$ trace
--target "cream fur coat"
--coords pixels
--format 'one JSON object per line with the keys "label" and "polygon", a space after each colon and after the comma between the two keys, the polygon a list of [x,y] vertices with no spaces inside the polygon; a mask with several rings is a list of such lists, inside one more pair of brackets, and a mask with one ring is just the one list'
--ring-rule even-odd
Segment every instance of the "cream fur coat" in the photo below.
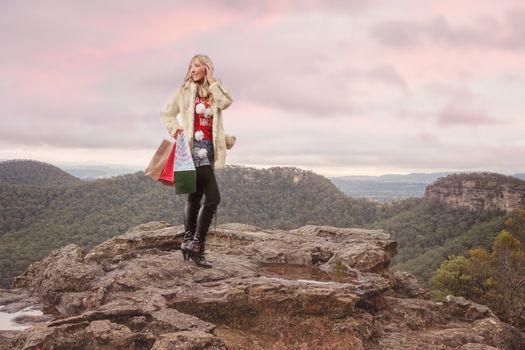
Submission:
{"label": "cream fur coat", "polygon": [[[192,82],[188,88],[181,87],[174,92],[168,100],[164,109],[161,113],[161,119],[171,136],[173,131],[181,126],[189,141],[191,153],[193,150],[194,126],[194,103],[197,93],[197,88],[196,84]],[[214,149],[214,169],[220,169],[225,167],[226,150],[231,148],[235,142],[235,137],[226,135],[224,131],[222,116],[222,111],[231,105],[232,99],[229,93],[219,81],[216,81],[209,86],[209,91],[213,97],[213,101],[211,107],[213,111],[213,117],[212,134]]]}

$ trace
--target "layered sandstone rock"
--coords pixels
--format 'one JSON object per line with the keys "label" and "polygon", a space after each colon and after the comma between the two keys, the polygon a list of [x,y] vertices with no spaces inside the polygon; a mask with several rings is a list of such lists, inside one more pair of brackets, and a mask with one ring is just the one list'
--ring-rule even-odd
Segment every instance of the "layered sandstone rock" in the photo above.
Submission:
{"label": "layered sandstone rock", "polygon": [[525,346],[525,338],[519,331],[501,322],[482,306],[450,297],[442,304],[419,298],[424,292],[410,274],[390,272],[389,266],[396,249],[396,242],[390,240],[387,233],[377,230],[347,229],[324,226],[307,226],[291,231],[263,230],[253,226],[240,224],[225,224],[210,232],[208,242],[208,258],[215,266],[211,269],[203,269],[183,260],[179,250],[182,233],[182,227],[173,227],[161,222],[152,222],[134,228],[124,235],[108,240],[86,253],[74,245],[67,246],[32,265],[13,282],[15,288],[3,303],[20,302],[15,295],[25,293],[24,300],[30,295],[55,310],[55,320],[34,326],[18,334],[0,332],[13,349],[310,349],[518,349]]}
{"label": "layered sandstone rock", "polygon": [[451,175],[441,178],[426,188],[425,193],[425,198],[434,198],[453,207],[475,210],[493,210],[510,211],[525,206],[525,181],[516,178],[495,173],[484,172],[484,173],[458,174]]}

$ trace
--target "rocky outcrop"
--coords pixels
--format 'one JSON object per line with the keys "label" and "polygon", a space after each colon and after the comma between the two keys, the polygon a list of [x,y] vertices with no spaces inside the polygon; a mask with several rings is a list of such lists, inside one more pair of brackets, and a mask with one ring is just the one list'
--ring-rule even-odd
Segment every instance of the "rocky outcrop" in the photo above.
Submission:
{"label": "rocky outcrop", "polygon": [[392,272],[389,267],[397,245],[384,231],[316,226],[307,226],[294,230],[263,230],[254,226],[238,224],[220,225],[208,235],[208,258],[215,266],[211,269],[203,269],[183,260],[179,250],[183,227],[173,227],[161,222],[152,222],[134,228],[125,234],[107,241],[87,252],[73,245],[65,247],[31,266],[13,282],[15,288],[6,301],[21,302],[13,295],[26,292],[55,310],[53,321],[33,326],[17,335],[0,333],[16,349],[304,349],[519,349],[525,345],[525,337],[519,331],[501,322],[481,306],[451,297],[444,304],[417,298],[425,293],[410,274]]}
{"label": "rocky outcrop", "polygon": [[516,178],[495,173],[483,173],[455,174],[440,178],[425,189],[425,198],[434,198],[453,207],[475,210],[492,210],[511,211],[517,208],[525,207],[525,181]]}
{"label": "rocky outcrop", "polygon": [[494,313],[488,307],[484,305],[478,304],[462,297],[456,297],[452,295],[447,295],[443,300],[443,307],[448,314],[453,317],[460,317],[469,320],[475,320],[490,317],[495,317]]}

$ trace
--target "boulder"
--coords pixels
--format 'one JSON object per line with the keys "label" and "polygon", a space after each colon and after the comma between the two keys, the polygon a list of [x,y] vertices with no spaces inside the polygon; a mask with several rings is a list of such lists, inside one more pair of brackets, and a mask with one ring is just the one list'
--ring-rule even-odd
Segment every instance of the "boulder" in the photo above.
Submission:
{"label": "boulder", "polygon": [[447,295],[442,302],[443,308],[447,314],[453,317],[459,318],[463,318],[469,320],[476,320],[485,318],[490,317],[495,317],[494,313],[487,306],[475,303],[463,297],[458,297],[451,295]]}

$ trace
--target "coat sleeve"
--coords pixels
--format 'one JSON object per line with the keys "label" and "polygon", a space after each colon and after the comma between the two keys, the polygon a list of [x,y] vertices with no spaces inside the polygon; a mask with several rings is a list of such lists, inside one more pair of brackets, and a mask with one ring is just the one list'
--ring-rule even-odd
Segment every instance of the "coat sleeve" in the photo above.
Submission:
{"label": "coat sleeve", "polygon": [[166,128],[170,134],[176,129],[180,129],[181,127],[176,118],[180,111],[178,102],[180,98],[180,89],[177,89],[169,98],[164,108],[160,114],[160,118],[164,124]]}
{"label": "coat sleeve", "polygon": [[228,90],[222,85],[222,83],[217,80],[209,86],[209,89],[213,97],[218,108],[222,110],[226,109],[231,105],[233,101]]}

